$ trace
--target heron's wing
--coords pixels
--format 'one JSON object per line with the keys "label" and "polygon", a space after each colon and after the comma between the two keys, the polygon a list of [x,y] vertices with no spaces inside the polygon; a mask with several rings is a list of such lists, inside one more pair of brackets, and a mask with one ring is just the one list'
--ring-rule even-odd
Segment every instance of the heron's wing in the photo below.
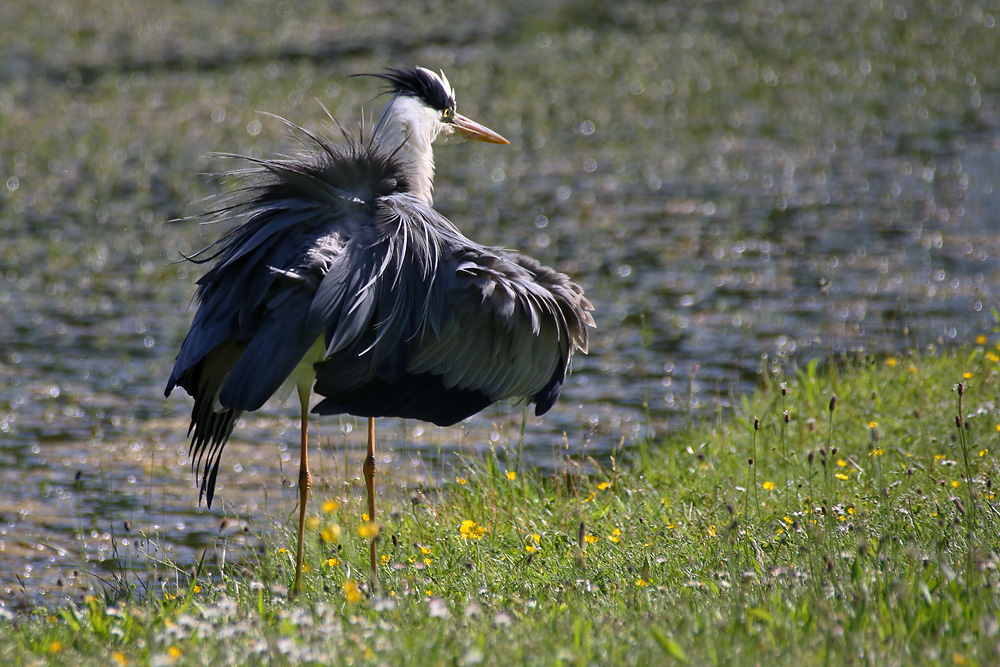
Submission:
{"label": "heron's wing", "polygon": [[195,399],[190,430],[192,467],[200,472],[202,493],[211,505],[219,457],[241,412],[257,409],[281,387],[322,332],[308,327],[313,297],[330,265],[336,263],[348,238],[359,229],[370,227],[371,208],[316,176],[299,173],[294,165],[278,162],[261,163],[277,178],[249,191],[253,196],[242,205],[219,210],[220,215],[238,220],[241,224],[220,240],[213,267],[198,281],[198,310],[179,353],[165,391],[168,395],[175,386],[183,387]]}
{"label": "heron's wing", "polygon": [[493,400],[508,398],[523,399],[536,403],[536,414],[547,412],[558,398],[574,349],[587,350],[587,326],[592,326],[591,307],[579,288],[565,276],[521,255],[490,250],[475,246],[465,246],[449,264],[447,297],[449,306],[441,320],[439,334],[425,333],[412,356],[409,373],[440,375],[446,386],[484,392]]}
{"label": "heron's wing", "polygon": [[[403,416],[449,425],[503,398],[521,398],[536,402],[539,415],[549,409],[558,396],[573,349],[586,349],[591,307],[579,288],[565,276],[522,256],[481,247],[465,238],[444,218],[412,198],[400,195],[382,198],[377,216],[382,233],[370,261],[353,263],[369,267],[360,282],[363,290],[349,321],[326,319],[328,358],[317,366],[316,392],[326,397],[314,410],[322,414],[344,412],[364,416]],[[346,284],[344,278],[327,276],[317,298],[326,285]]]}
{"label": "heron's wing", "polygon": [[[370,214],[365,204],[322,178],[324,172],[308,173],[309,166],[293,162],[259,161],[261,172],[268,172],[274,179],[257,188],[249,187],[250,200],[220,209],[214,213],[221,218],[233,218],[241,223],[213,245],[220,247],[214,265],[198,282],[198,310],[178,355],[166,389],[167,396],[176,385],[190,390],[183,377],[187,370],[226,339],[249,340],[256,336],[262,322],[273,308],[276,292],[281,299],[286,290],[274,288],[283,278],[299,276],[294,271],[325,261],[322,257],[313,260],[310,256],[322,238],[321,255],[336,253],[339,238],[367,225]],[[229,407],[255,411],[271,394],[267,394],[256,406],[235,403]],[[285,286],[294,291],[306,284],[285,280]],[[271,339],[274,344],[286,344],[287,340]]]}

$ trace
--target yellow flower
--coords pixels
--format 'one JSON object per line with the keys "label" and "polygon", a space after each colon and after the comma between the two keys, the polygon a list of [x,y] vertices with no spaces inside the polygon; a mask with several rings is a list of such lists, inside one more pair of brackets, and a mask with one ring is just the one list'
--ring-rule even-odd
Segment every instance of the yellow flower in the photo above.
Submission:
{"label": "yellow flower", "polygon": [[536,552],[537,551],[537,547],[531,544],[527,544],[525,547],[526,552],[530,554],[532,554]]}
{"label": "yellow flower", "polygon": [[420,551],[423,555],[427,555],[431,554],[431,549],[427,547],[423,546],[418,547]]}
{"label": "yellow flower", "polygon": [[63,647],[61,643],[57,641],[52,641],[49,646],[49,651],[52,653],[58,653],[62,651]]}
{"label": "yellow flower", "polygon": [[907,369],[909,373],[914,375],[918,374],[919,370],[915,364],[910,364]]}
{"label": "yellow flower", "polygon": [[467,484],[467,480],[465,478],[458,476],[456,476],[455,480],[459,485],[463,485]]}
{"label": "yellow flower", "polygon": [[842,459],[838,459],[836,463],[838,467],[844,467],[848,464],[847,463],[846,461]]}
{"label": "yellow flower", "polygon": [[391,560],[391,556],[388,554],[384,554],[379,558],[381,558],[381,562],[384,564],[388,564]]}
{"label": "yellow flower", "polygon": [[595,543],[599,541],[600,537],[592,534],[588,534],[584,537],[584,541],[589,544]]}
{"label": "yellow flower", "polygon": [[971,379],[973,377],[973,373],[967,371],[963,373],[963,378],[967,380]]}
{"label": "yellow flower", "polygon": [[783,519],[784,520],[786,524],[791,525],[795,522],[794,521],[791,517],[787,516],[784,516]]}
{"label": "yellow flower", "polygon": [[635,585],[638,587],[644,587],[648,586],[648,582],[645,579],[639,578],[635,581]]}
{"label": "yellow flower", "polygon": [[167,651],[168,659],[172,662],[180,658],[182,654],[179,648],[175,646],[170,646]]}
{"label": "yellow flower", "polygon": [[325,542],[330,543],[338,543],[340,540],[342,532],[341,527],[337,524],[331,524],[331,525],[323,529],[320,534],[321,539]]}
{"label": "yellow flower", "polygon": [[989,452],[989,450],[985,448],[982,448],[978,453],[980,457],[982,457],[986,456]]}
{"label": "yellow flower", "polygon": [[307,574],[311,572],[311,565],[308,563],[303,563],[302,568],[302,573]]}
{"label": "yellow flower", "polygon": [[430,558],[424,558],[424,562],[426,566],[431,566],[433,562],[434,561]]}
{"label": "yellow flower", "polygon": [[506,471],[506,476],[508,480],[512,481],[516,480],[517,475],[516,471]]}
{"label": "yellow flower", "polygon": [[976,337],[975,341],[977,345],[984,345],[987,343],[988,339],[989,338],[985,335],[981,334]]}
{"label": "yellow flower", "polygon": [[769,481],[765,481],[762,485],[762,486],[765,490],[770,491],[775,490],[776,486],[773,482]]}
{"label": "yellow flower", "polygon": [[126,657],[123,653],[119,651],[112,652],[112,659],[119,665],[123,667],[129,663]]}
{"label": "yellow flower", "polygon": [[314,530],[318,527],[320,522],[319,517],[313,516],[309,516],[306,520],[306,527],[310,529],[310,530]]}
{"label": "yellow flower", "polygon": [[841,480],[844,481],[848,480],[850,478],[845,474],[841,473],[837,473],[835,476],[836,478]]}
{"label": "yellow flower", "polygon": [[615,528],[612,533],[612,534],[608,536],[608,539],[613,542],[616,543],[620,542],[622,532],[619,528]]}
{"label": "yellow flower", "polygon": [[287,549],[282,547],[277,550],[277,554],[281,555],[282,554],[288,553],[288,551]]}
{"label": "yellow flower", "polygon": [[340,563],[339,559],[335,558],[331,558],[326,561],[327,565],[332,568],[333,567],[337,567]]}
{"label": "yellow flower", "polygon": [[194,594],[197,594],[201,592],[202,588],[200,585],[195,584],[192,590]]}
{"label": "yellow flower", "polygon": [[890,367],[894,367],[898,365],[898,360],[894,357],[890,357],[885,360],[886,365]]}
{"label": "yellow flower", "polygon": [[363,596],[356,582],[352,579],[347,579],[343,585],[343,591],[346,601],[353,604],[362,601]]}
{"label": "yellow flower", "polygon": [[611,486],[612,485],[608,482],[602,482],[597,485],[598,490],[605,490]]}
{"label": "yellow flower", "polygon": [[379,527],[377,523],[365,520],[359,527],[359,535],[366,539],[373,539],[379,534]]}
{"label": "yellow flower", "polygon": [[595,497],[596,499],[596,491],[591,491],[588,496],[588,497],[583,500],[583,502],[591,502]]}
{"label": "yellow flower", "polygon": [[959,480],[952,480],[950,483],[953,488],[957,488],[960,487],[961,483]]}
{"label": "yellow flower", "polygon": [[463,539],[481,539],[487,530],[484,527],[479,525],[474,521],[464,519],[460,527],[460,534]]}
{"label": "yellow flower", "polygon": [[993,352],[987,352],[984,357],[989,361],[995,363],[1000,362],[1000,356],[999,356]]}
{"label": "yellow flower", "polygon": [[332,500],[328,500],[323,503],[322,507],[322,511],[324,514],[328,514],[336,512],[339,508],[339,502]]}
{"label": "yellow flower", "polygon": [[363,513],[362,516],[362,521],[365,522],[369,522],[370,520],[368,513]]}
{"label": "yellow flower", "polygon": [[[946,456],[942,454],[934,454],[933,458],[935,462],[938,461],[943,460],[947,457]],[[1000,425],[998,425],[997,430],[1000,431]]]}
{"label": "yellow flower", "polygon": [[848,514],[853,515],[856,513],[856,509],[853,507],[848,507],[847,510],[846,510]]}
{"label": "yellow flower", "polygon": [[708,531],[709,535],[714,536],[717,534],[717,529],[715,525],[711,523],[708,527]]}
{"label": "yellow flower", "polygon": [[870,421],[868,425],[870,429],[874,429],[878,427],[878,423],[875,421]]}

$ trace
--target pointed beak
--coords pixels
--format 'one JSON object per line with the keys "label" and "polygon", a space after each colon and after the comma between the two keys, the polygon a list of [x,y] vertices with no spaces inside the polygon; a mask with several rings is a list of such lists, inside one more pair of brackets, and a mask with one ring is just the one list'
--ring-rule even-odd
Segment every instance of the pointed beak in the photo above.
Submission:
{"label": "pointed beak", "polygon": [[477,123],[466,117],[456,113],[453,117],[451,123],[457,133],[469,139],[496,144],[509,144],[509,141],[497,133],[484,126]]}

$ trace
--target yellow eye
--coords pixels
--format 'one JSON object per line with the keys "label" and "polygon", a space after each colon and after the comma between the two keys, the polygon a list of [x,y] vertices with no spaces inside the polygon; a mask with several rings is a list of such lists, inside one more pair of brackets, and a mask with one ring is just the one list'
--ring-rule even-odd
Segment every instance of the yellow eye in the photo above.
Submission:
{"label": "yellow eye", "polygon": [[449,108],[442,111],[442,116],[443,120],[448,121],[452,120],[455,114],[455,109]]}

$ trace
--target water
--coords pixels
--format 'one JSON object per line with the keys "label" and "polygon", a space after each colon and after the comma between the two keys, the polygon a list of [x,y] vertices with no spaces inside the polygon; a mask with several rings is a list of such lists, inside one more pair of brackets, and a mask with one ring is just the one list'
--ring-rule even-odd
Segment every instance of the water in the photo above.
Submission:
{"label": "water", "polygon": [[[318,98],[349,128],[380,107],[374,82],[346,76],[409,62],[444,68],[459,94],[459,110],[511,138],[511,147],[452,145],[438,148],[437,207],[479,242],[521,249],[576,277],[597,308],[590,356],[578,356],[560,404],[542,419],[527,415],[522,448],[528,465],[557,470],[567,453],[600,456],[691,415],[711,414],[756,385],[760,370],[852,350],[875,353],[966,341],[991,329],[1000,281],[1000,133],[997,14],[968,1],[907,8],[868,3],[746,2],[708,8],[699,3],[532,4],[532,8],[469,3],[461,21],[441,6],[331,9],[324,3],[248,4],[235,16],[225,6],[135,4],[126,15],[96,0],[84,12],[78,3],[7,3],[0,24],[17,27],[0,46],[0,313],[0,603],[9,606],[77,594],[124,561],[151,587],[159,574],[140,553],[190,566],[206,547],[214,560],[254,547],[253,534],[285,520],[294,509],[297,435],[295,407],[272,404],[245,418],[225,454],[216,508],[199,507],[186,456],[187,398],[162,399],[164,382],[192,314],[188,306],[199,269],[177,261],[215,237],[216,230],[168,220],[196,214],[221,184],[197,174],[230,167],[205,157],[212,150],[269,156],[297,148],[280,123],[255,111],[274,111],[311,129],[324,129]],[[448,482],[463,459],[515,453],[521,445],[521,407],[497,406],[451,430],[389,419],[380,424],[381,471],[388,502],[404,502],[409,488]],[[350,417],[319,421],[321,495],[358,493],[364,423]]]}

